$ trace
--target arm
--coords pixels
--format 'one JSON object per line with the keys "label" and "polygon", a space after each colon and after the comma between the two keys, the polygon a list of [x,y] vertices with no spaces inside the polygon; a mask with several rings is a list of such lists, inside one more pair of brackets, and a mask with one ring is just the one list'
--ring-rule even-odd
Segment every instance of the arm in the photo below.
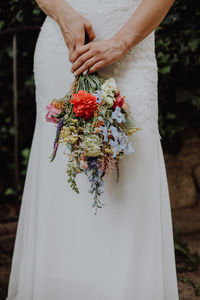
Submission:
{"label": "arm", "polygon": [[95,37],[95,35],[92,26],[83,16],[79,14],[69,5],[63,0],[35,0],[39,6],[44,12],[44,13],[52,18],[57,22],[60,27],[62,33],[69,50],[69,60],[72,61],[72,57],[73,53],[77,50],[80,45],[84,45],[85,39],[85,33],[86,31],[91,42]]}
{"label": "arm", "polygon": [[[123,35],[124,37],[125,48],[129,49],[131,48],[142,40],[158,26],[162,21],[171,7],[175,0],[143,0],[138,7],[136,11],[128,21],[121,29],[117,34],[117,38],[122,39]],[[133,27],[135,29],[133,33],[132,31]]]}
{"label": "arm", "polygon": [[128,50],[141,41],[159,25],[166,15],[175,0],[143,0],[137,8],[135,12],[123,27],[116,33],[114,37],[110,39],[105,41],[95,42],[90,42],[89,44],[79,47],[78,51],[75,51],[73,58],[72,72],[76,73],[73,75],[78,75],[90,68],[89,73],[92,73],[105,66],[113,63],[118,60],[126,54]]}

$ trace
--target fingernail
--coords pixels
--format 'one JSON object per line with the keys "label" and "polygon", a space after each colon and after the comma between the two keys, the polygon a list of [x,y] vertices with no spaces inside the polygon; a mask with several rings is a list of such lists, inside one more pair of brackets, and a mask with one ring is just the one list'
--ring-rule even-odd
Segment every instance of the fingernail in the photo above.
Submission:
{"label": "fingernail", "polygon": [[73,74],[76,78],[77,74],[75,71]]}
{"label": "fingernail", "polygon": [[85,70],[83,73],[83,75],[86,75],[88,71],[89,70]]}

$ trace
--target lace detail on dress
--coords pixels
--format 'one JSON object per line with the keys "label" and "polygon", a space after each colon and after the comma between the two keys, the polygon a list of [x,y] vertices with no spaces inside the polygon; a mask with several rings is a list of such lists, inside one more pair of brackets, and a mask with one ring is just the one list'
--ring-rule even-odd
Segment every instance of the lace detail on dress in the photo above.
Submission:
{"label": "lace detail on dress", "polygon": [[[62,54],[63,52],[67,53],[67,47],[58,25],[54,20],[48,17],[47,16],[41,28],[36,45],[35,50],[34,57],[33,72],[37,75],[37,72],[39,65],[44,63],[45,59],[45,53],[49,48],[52,54],[56,52],[56,54],[58,53]],[[34,77],[36,82],[37,80],[37,76]]]}

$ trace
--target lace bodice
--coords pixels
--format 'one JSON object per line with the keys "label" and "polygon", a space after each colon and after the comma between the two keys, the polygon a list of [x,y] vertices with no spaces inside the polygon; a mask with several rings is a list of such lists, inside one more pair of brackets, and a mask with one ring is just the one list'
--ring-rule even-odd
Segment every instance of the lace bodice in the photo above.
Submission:
{"label": "lace bodice", "polygon": [[[135,46],[121,59],[113,64],[102,69],[99,73],[106,78],[113,77],[117,80],[118,86],[121,90],[122,94],[126,95],[128,101],[131,107],[134,118],[138,121],[141,127],[149,127],[154,133],[159,134],[158,129],[157,79],[157,64],[155,52],[154,30],[148,36]],[[95,41],[108,39],[114,35],[126,22],[134,12],[140,3],[140,0],[88,0],[84,1],[80,0],[69,0],[68,3],[78,12],[85,16],[92,23],[96,36]],[[34,67],[35,79],[37,90],[37,109],[44,121],[45,107],[51,100],[42,97],[43,92],[41,91],[43,88],[40,83],[40,78],[39,73],[46,63],[48,54],[53,57],[65,57],[66,67],[71,65],[68,60],[67,50],[68,50],[58,24],[48,16],[42,26],[40,34],[37,42],[34,59]],[[60,95],[52,95],[52,97],[62,97],[66,92],[73,79],[72,74],[67,77],[68,83],[61,91]],[[51,87],[48,85],[49,95],[51,98]]]}

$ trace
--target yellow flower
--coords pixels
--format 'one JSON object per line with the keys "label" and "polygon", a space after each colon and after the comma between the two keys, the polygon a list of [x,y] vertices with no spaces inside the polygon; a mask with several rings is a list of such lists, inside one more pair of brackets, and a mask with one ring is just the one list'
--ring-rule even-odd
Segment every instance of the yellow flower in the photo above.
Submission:
{"label": "yellow flower", "polygon": [[137,128],[133,128],[128,131],[128,135],[130,136],[139,129]]}
{"label": "yellow flower", "polygon": [[109,153],[112,154],[113,152],[113,150],[108,148],[105,148],[105,153]]}
{"label": "yellow flower", "polygon": [[97,133],[101,132],[101,129],[97,128],[96,127],[95,133]]}
{"label": "yellow flower", "polygon": [[64,142],[67,143],[69,142],[69,137],[65,137],[67,138],[64,138]]}
{"label": "yellow flower", "polygon": [[77,140],[77,138],[76,137],[72,137],[71,140],[72,143],[74,144]]}
{"label": "yellow flower", "polygon": [[70,137],[70,129],[65,126],[65,128],[64,126],[62,130],[61,131],[61,136],[64,138],[68,137],[69,135]]}

